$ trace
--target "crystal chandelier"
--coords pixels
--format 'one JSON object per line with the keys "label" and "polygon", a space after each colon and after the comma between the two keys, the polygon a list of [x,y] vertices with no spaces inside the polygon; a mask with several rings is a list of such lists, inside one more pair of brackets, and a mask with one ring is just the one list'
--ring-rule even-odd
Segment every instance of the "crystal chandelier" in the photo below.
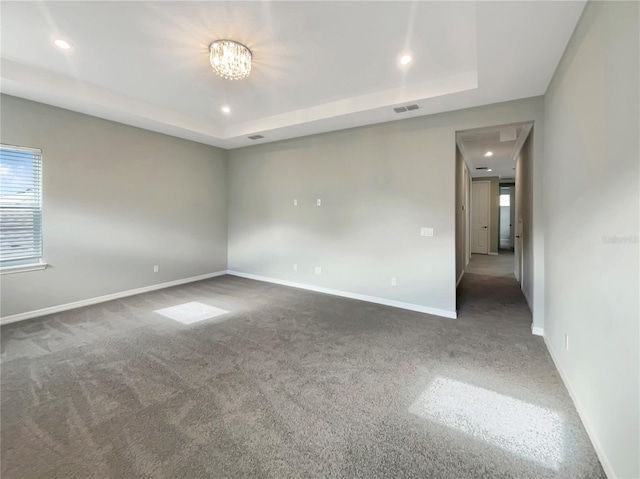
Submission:
{"label": "crystal chandelier", "polygon": [[247,77],[251,71],[251,67],[252,53],[247,47],[237,42],[229,40],[219,40],[213,42],[210,46],[210,62],[212,67],[216,74],[226,79],[233,80],[237,80]]}

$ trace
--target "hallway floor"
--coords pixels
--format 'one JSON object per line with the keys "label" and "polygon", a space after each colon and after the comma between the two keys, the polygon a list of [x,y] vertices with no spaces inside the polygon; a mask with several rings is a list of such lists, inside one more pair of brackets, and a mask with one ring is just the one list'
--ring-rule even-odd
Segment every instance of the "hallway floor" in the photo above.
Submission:
{"label": "hallway floor", "polygon": [[514,264],[514,252],[501,250],[500,255],[493,255],[473,254],[462,279],[457,289],[457,309],[459,318],[472,318],[477,321],[486,321],[493,324],[497,321],[502,319],[510,324],[530,327],[532,321],[531,312],[521,291],[520,286],[513,274]]}
{"label": "hallway floor", "polygon": [[469,273],[482,275],[514,277],[514,252],[507,250],[500,250],[499,255],[472,254],[471,259],[465,270],[465,274]]}

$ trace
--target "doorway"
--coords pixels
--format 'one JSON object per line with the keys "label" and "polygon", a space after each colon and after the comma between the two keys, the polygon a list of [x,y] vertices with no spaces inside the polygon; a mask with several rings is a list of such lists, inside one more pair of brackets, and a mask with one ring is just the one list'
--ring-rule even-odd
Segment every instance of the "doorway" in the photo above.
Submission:
{"label": "doorway", "polygon": [[[526,224],[530,199],[530,189],[526,187],[530,180],[530,170],[519,168],[525,174],[518,180],[518,165],[522,166],[521,152],[533,127],[533,123],[520,123],[456,132],[456,256],[458,295],[458,313],[463,315],[469,297],[477,300],[493,298],[495,307],[500,309],[504,301],[515,296],[523,298],[520,283],[525,265],[522,259],[524,244],[521,224]],[[469,221],[465,225],[465,215]],[[468,252],[466,258],[463,252]]]}
{"label": "doorway", "polygon": [[475,181],[472,183],[471,220],[472,227],[471,230],[471,253],[482,254],[489,254],[489,248],[490,198],[490,181]]}
{"label": "doorway", "polygon": [[499,202],[500,208],[499,223],[500,239],[499,248],[501,252],[505,250],[513,252],[514,248],[515,228],[515,185],[500,183],[500,193]]}

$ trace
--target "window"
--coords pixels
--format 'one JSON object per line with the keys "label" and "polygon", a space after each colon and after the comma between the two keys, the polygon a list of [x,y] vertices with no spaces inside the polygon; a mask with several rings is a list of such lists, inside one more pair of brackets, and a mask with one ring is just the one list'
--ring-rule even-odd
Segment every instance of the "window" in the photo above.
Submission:
{"label": "window", "polygon": [[510,195],[508,194],[501,194],[500,197],[500,206],[510,206]]}
{"label": "window", "polygon": [[[42,268],[42,224],[41,181],[42,161],[41,150],[5,145],[0,145],[0,269],[9,272]],[[41,268],[32,268],[37,265]]]}

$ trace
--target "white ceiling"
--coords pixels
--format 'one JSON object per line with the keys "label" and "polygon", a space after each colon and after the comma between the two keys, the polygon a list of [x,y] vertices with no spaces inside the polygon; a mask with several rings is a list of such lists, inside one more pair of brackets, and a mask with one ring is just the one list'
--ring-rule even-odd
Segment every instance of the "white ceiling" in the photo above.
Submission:
{"label": "white ceiling", "polygon": [[[492,177],[498,176],[504,182],[514,182],[515,174],[516,159],[532,128],[532,123],[497,126],[457,132],[456,142],[462,153],[473,178]],[[486,152],[491,152],[492,156],[486,157]],[[477,168],[487,168],[487,170]]]}
{"label": "white ceiling", "polygon": [[[247,136],[262,133],[264,142],[540,95],[545,91],[586,2],[582,0],[562,2],[312,2],[98,2],[90,1],[68,2],[1,2],[1,92],[224,148],[234,148],[254,143]],[[246,44],[253,52],[253,71],[247,79],[233,82],[216,77],[208,63],[208,44],[224,37]],[[417,102],[421,109],[397,115],[392,107]],[[70,51],[58,50],[52,42],[61,37],[75,45]],[[399,66],[399,57],[409,51],[415,60],[406,67]],[[223,104],[233,109],[229,116],[221,112]]]}

